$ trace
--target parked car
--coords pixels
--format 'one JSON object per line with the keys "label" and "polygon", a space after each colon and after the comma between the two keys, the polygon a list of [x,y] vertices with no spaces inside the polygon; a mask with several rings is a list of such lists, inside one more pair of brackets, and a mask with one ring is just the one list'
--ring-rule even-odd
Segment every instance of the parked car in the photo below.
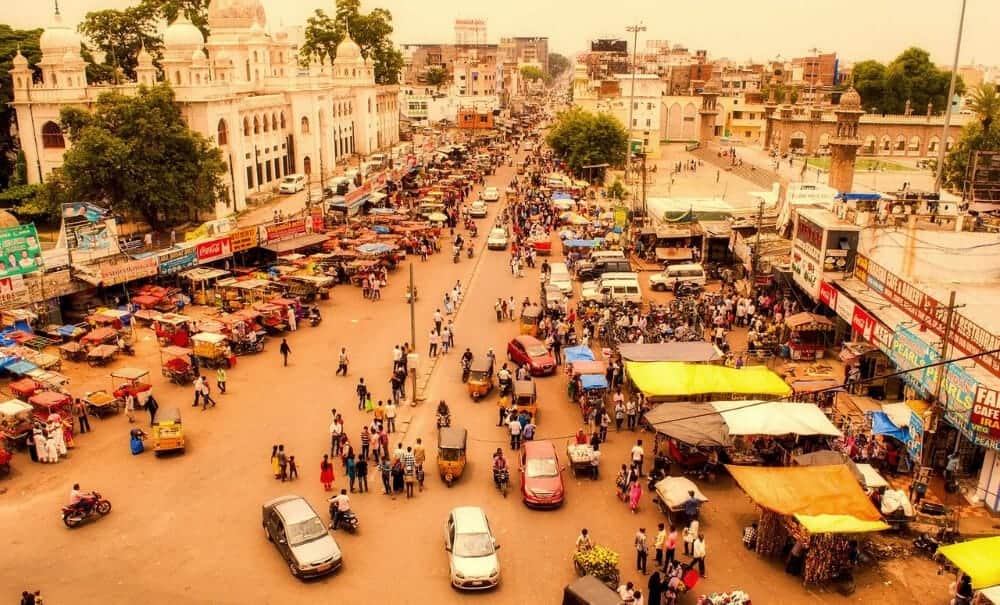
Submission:
{"label": "parked car", "polygon": [[286,194],[292,194],[304,189],[306,185],[306,177],[302,174],[291,174],[284,177],[281,181],[279,187],[279,193]]}
{"label": "parked car", "polygon": [[560,465],[555,447],[551,441],[527,441],[522,445],[519,468],[521,477],[521,486],[523,502],[530,507],[558,507],[563,503],[565,495],[562,473],[563,469]]}
{"label": "parked car", "polygon": [[273,543],[288,565],[292,575],[300,578],[314,577],[331,573],[342,565],[342,552],[320,517],[304,498],[294,495],[286,495],[268,501],[262,506],[263,526],[267,539]]}
{"label": "parked car", "polygon": [[487,240],[487,245],[488,249],[505,250],[508,244],[508,236],[506,230],[502,228],[495,228],[490,231]]}
{"label": "parked car", "polygon": [[481,508],[472,506],[463,506],[452,509],[444,528],[446,549],[449,553],[450,577],[452,586],[459,589],[487,589],[496,586],[500,580],[500,564],[496,551],[500,548],[492,532],[485,514]]}
{"label": "parked car", "polygon": [[663,272],[654,274],[649,277],[649,281],[651,289],[661,291],[665,291],[673,288],[675,283],[689,283],[704,287],[706,280],[706,274],[702,265],[698,263],[683,263],[668,266]]}
{"label": "parked car", "polygon": [[469,215],[474,218],[485,218],[488,213],[488,207],[485,201],[477,200],[472,202],[469,209]]}
{"label": "parked car", "polygon": [[555,359],[543,342],[532,336],[524,334],[516,337],[507,343],[508,359],[520,365],[526,365],[532,375],[545,375],[554,373],[556,368]]}
{"label": "parked car", "polygon": [[581,281],[591,281],[595,280],[606,273],[627,273],[632,272],[632,268],[628,259],[624,258],[598,258],[597,260],[580,265],[577,270],[577,278]]}
{"label": "parked car", "polygon": [[498,188],[493,186],[489,186],[491,187],[486,187],[483,193],[483,198],[485,201],[492,202],[498,201],[500,198],[500,193]]}

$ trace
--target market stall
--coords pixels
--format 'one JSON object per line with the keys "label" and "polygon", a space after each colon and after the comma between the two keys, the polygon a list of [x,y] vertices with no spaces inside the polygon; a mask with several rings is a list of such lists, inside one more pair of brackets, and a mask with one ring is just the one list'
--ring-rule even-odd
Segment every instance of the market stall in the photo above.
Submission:
{"label": "market stall", "polygon": [[[992,595],[1000,596],[1000,567],[1000,536],[995,536],[965,541],[938,548],[937,553],[946,559],[971,578],[972,589],[990,591]],[[987,594],[987,598],[994,599]]]}
{"label": "market stall", "polygon": [[194,331],[193,327],[195,322],[193,318],[184,315],[173,313],[167,313],[157,316],[153,321],[152,328],[156,334],[158,340],[161,345],[165,345],[169,344],[182,347],[188,346],[190,342],[190,336]]}
{"label": "market stall", "polygon": [[625,361],[625,369],[631,383],[651,401],[672,401],[738,396],[784,397],[791,393],[790,387],[775,373],[763,366],[748,366],[739,369],[713,365],[666,362],[643,362]]}
{"label": "market stall", "polygon": [[831,338],[835,329],[832,321],[824,316],[806,312],[800,312],[786,318],[785,325],[791,334],[787,344],[791,360],[810,360],[822,358],[824,352],[831,344]]}
{"label": "market stall", "polygon": [[726,358],[713,343],[704,341],[694,341],[690,342],[636,343],[619,343],[618,351],[623,360],[637,362],[675,362],[698,363],[722,363]]}
{"label": "market stall", "polygon": [[229,276],[230,272],[225,270],[208,267],[198,267],[184,272],[180,274],[181,278],[189,282],[192,298],[195,304],[204,305],[212,305],[216,299],[215,285],[220,280]]}

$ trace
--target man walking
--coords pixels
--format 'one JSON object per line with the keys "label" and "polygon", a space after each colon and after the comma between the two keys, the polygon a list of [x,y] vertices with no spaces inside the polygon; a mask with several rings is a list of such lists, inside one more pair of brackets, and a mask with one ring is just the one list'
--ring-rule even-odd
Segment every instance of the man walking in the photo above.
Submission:
{"label": "man walking", "polygon": [[644,449],[642,445],[642,439],[636,441],[636,445],[632,447],[630,452],[632,464],[636,471],[637,477],[643,477],[642,469],[644,456]]}
{"label": "man walking", "polygon": [[358,399],[357,410],[363,410],[364,406],[368,393],[367,387],[363,377],[361,377],[356,387],[356,391]]}
{"label": "man walking", "polygon": [[508,428],[510,432],[510,446],[512,450],[518,450],[520,446],[520,440],[522,429],[522,425],[515,415],[511,415],[508,424]]}
{"label": "man walking", "polygon": [[287,342],[288,341],[283,337],[279,350],[283,358],[283,366],[287,367],[287,363],[288,357],[291,352],[291,349]]}
{"label": "man walking", "polygon": [[74,408],[78,421],[79,432],[80,434],[88,432],[91,430],[86,406],[80,398],[75,398]]}
{"label": "man walking", "polygon": [[227,375],[225,370],[223,367],[219,367],[216,374],[217,380],[217,386],[221,394],[226,394],[226,387]]}
{"label": "man walking", "polygon": [[335,375],[342,375],[346,377],[348,369],[348,364],[349,360],[347,352],[345,347],[342,348],[339,355],[338,366]]}
{"label": "man walking", "polygon": [[384,415],[388,433],[396,433],[396,427],[395,422],[397,414],[397,406],[394,400],[389,400],[385,406]]}
{"label": "man walking", "polygon": [[278,446],[278,455],[277,453],[279,468],[279,477],[282,482],[285,482],[287,479],[287,457],[285,453],[283,444]]}
{"label": "man walking", "polygon": [[664,549],[667,537],[667,534],[664,523],[658,523],[658,531],[654,543],[655,562],[657,567],[662,567],[663,563],[663,559]]}
{"label": "man walking", "polygon": [[637,570],[641,572],[644,576],[647,573],[646,568],[648,549],[647,537],[645,532],[645,528],[639,528],[639,529],[634,538],[634,543],[636,550],[636,562]]}
{"label": "man walking", "polygon": [[706,547],[704,536],[699,533],[692,545],[692,556],[691,567],[698,566],[698,570],[700,575],[703,579],[707,579],[705,567]]}

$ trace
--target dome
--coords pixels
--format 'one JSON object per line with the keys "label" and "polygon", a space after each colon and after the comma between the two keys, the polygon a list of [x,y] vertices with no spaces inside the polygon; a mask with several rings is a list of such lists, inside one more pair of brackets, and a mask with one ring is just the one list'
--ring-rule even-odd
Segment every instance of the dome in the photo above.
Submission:
{"label": "dome", "polygon": [[845,109],[861,109],[861,99],[859,93],[852,87],[841,95],[840,100],[840,106]]}
{"label": "dome", "polygon": [[146,50],[144,44],[143,44],[137,56],[137,60],[139,65],[147,66],[153,64],[153,58],[151,54]]}
{"label": "dome", "polygon": [[74,51],[79,52],[81,41],[80,36],[71,28],[63,24],[61,15],[56,13],[53,24],[44,30],[39,39],[39,46],[43,55],[56,56],[62,56],[67,51]]}
{"label": "dome", "polygon": [[187,49],[200,49],[204,44],[204,38],[200,30],[195,26],[191,22],[186,16],[182,14],[170,25],[166,29],[164,33],[163,38],[165,49],[169,51]]}
{"label": "dome", "polygon": [[252,37],[260,37],[265,35],[265,31],[259,22],[255,19],[253,23],[250,28],[250,33]]}
{"label": "dome", "polygon": [[78,61],[82,61],[82,57],[79,51],[67,50],[63,56],[62,60],[64,64],[74,64],[78,62]]}
{"label": "dome", "polygon": [[208,10],[208,24],[211,30],[222,29],[250,29],[255,21],[262,26],[266,24],[266,14],[260,0],[211,0]]}
{"label": "dome", "polygon": [[28,67],[29,63],[28,61],[21,52],[19,47],[17,53],[12,61],[13,66],[16,68]]}
{"label": "dome", "polygon": [[195,50],[192,54],[192,62],[197,63],[201,63],[206,61],[207,57],[201,48]]}
{"label": "dome", "polygon": [[19,221],[9,212],[4,210],[0,210],[0,228],[10,227],[19,225]]}
{"label": "dome", "polygon": [[360,47],[348,34],[343,41],[336,48],[335,62],[340,63],[361,62],[362,56]]}

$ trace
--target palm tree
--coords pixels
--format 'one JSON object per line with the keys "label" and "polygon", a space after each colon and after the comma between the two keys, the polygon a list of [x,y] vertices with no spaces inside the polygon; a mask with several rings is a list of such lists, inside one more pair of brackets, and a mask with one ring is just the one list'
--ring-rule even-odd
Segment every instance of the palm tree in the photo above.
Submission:
{"label": "palm tree", "polygon": [[1000,116],[1000,96],[995,85],[986,83],[981,83],[973,90],[969,96],[967,104],[968,108],[978,116],[981,122],[984,135],[988,134],[993,121]]}

